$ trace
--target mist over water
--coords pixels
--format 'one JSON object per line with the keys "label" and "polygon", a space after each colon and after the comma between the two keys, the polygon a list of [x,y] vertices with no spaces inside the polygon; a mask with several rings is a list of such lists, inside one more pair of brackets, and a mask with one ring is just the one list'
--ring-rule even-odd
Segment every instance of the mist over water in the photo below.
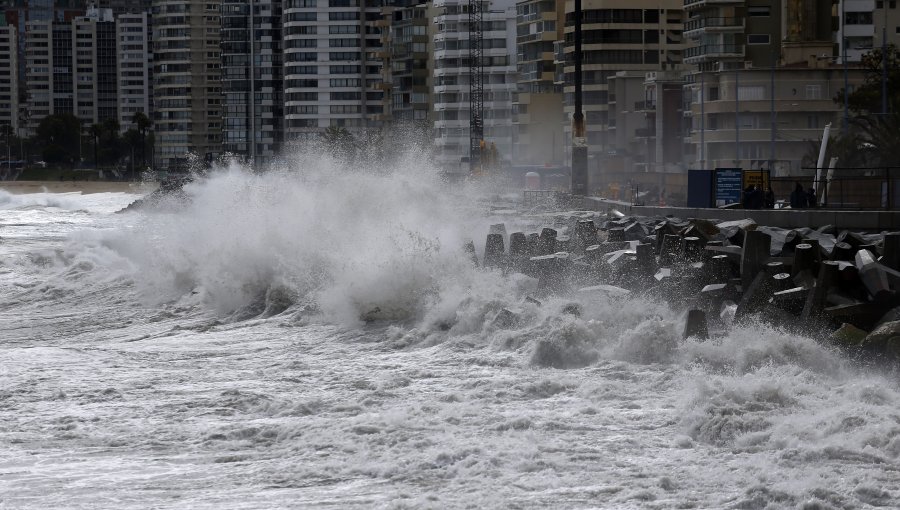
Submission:
{"label": "mist over water", "polygon": [[[528,302],[536,283],[525,276],[475,268],[461,247],[474,238],[480,254],[489,224],[506,222],[508,231],[534,231],[557,220],[552,216],[511,216],[490,207],[504,203],[504,188],[470,184],[446,185],[424,158],[412,156],[390,168],[360,163],[350,167],[327,157],[305,154],[273,171],[257,175],[233,163],[184,188],[191,200],[163,202],[157,208],[114,214],[137,197],[123,193],[0,195],[0,508],[283,508],[326,506],[346,508],[892,508],[900,498],[900,382],[887,367],[860,365],[826,343],[755,324],[737,327],[724,338],[703,342],[681,339],[681,312],[647,299],[585,291]],[[503,309],[515,311],[517,321],[502,320]]]}

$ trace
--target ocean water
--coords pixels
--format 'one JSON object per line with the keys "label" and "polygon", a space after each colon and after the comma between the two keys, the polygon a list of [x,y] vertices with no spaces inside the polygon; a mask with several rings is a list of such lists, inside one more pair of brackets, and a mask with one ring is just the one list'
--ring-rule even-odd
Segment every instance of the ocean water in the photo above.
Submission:
{"label": "ocean water", "polygon": [[[681,340],[682,315],[661,303],[590,293],[544,298],[539,306],[524,299],[535,290],[531,279],[475,268],[460,247],[472,237],[481,249],[489,224],[505,221],[509,232],[554,221],[551,217],[522,217],[491,209],[497,190],[440,184],[423,160],[410,160],[389,171],[345,167],[310,157],[285,170],[257,176],[233,165],[187,188],[190,204],[162,203],[158,209],[114,214],[138,197],[124,193],[0,195],[0,508],[668,508],[803,509],[900,508],[900,385],[897,374],[877,365],[861,365],[817,339],[794,336],[762,325],[739,327],[715,341]],[[503,307],[516,311],[519,321],[495,321]],[[572,302],[581,305],[580,316],[562,312]]]}

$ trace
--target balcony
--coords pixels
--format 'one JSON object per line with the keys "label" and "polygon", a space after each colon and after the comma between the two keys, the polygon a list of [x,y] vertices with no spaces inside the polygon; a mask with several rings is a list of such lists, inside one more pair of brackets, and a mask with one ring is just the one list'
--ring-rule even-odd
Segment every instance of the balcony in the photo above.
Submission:
{"label": "balcony", "polygon": [[656,109],[656,105],[654,101],[638,101],[640,102],[635,102],[634,107],[634,112],[654,112]]}
{"label": "balcony", "polygon": [[684,63],[693,64],[711,60],[739,59],[744,57],[745,50],[744,45],[734,44],[722,44],[720,45],[703,45],[686,48],[684,52]]}
{"label": "balcony", "polygon": [[684,23],[684,35],[691,37],[699,36],[702,32],[738,32],[743,30],[745,25],[744,18],[740,17],[705,17],[701,18],[690,19]]}
{"label": "balcony", "polygon": [[642,139],[648,138],[652,138],[656,136],[655,128],[637,128],[634,133],[635,138]]}
{"label": "balcony", "polygon": [[684,0],[684,4],[685,10],[692,10],[709,6],[744,4],[745,0]]}

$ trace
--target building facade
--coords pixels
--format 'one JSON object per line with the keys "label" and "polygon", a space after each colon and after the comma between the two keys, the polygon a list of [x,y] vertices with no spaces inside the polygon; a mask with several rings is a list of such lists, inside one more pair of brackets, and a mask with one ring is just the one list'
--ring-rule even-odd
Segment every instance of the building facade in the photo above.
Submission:
{"label": "building facade", "polygon": [[153,59],[152,36],[149,12],[119,14],[116,18],[118,65],[119,106],[118,117],[121,132],[137,127],[134,123],[134,115],[140,112],[151,119],[153,107],[152,63]]}
{"label": "building facade", "polygon": [[258,1],[240,0],[230,0],[223,3],[222,22],[222,61],[224,106],[223,111],[223,151],[241,157],[255,164],[266,164],[272,162],[281,148],[283,140],[283,119],[282,6],[281,0]]}
{"label": "building facade", "polygon": [[390,56],[388,69],[390,97],[390,118],[393,126],[419,126],[428,124],[432,117],[431,82],[429,63],[432,48],[428,30],[430,22],[426,5],[404,2],[393,9],[388,42]]}
{"label": "building facade", "polygon": [[153,4],[154,110],[155,144],[154,155],[156,167],[165,170],[179,170],[189,163],[189,153],[208,161],[214,158],[222,152],[222,93],[220,35],[221,26],[220,11],[221,3],[192,0],[154,0]]}
{"label": "building facade", "polygon": [[[675,70],[681,65],[685,46],[683,36],[685,4],[696,0],[663,0],[659,1],[629,0],[583,0],[583,103],[587,130],[589,185],[593,190],[601,183],[601,172],[646,171],[646,161],[641,162],[641,155],[625,153],[616,145],[616,139],[623,136],[630,139],[635,133],[624,133],[623,129],[633,126],[619,126],[610,115],[611,90],[608,81],[622,71],[626,73],[621,79],[631,82],[628,89],[636,92],[636,97],[643,96],[643,79],[646,72]],[[565,59],[564,76],[565,90],[564,103],[567,116],[570,120],[574,110],[574,1],[566,2],[566,21],[564,51]],[[635,104],[625,104],[617,93],[615,97],[617,111],[621,114],[635,109]],[[644,165],[639,168],[625,168],[630,161]]]}
{"label": "building facade", "polygon": [[565,159],[567,142],[565,138],[562,85],[555,82],[554,44],[564,39],[564,0],[524,0],[516,3],[517,100],[514,105],[516,149],[516,163],[526,165],[542,165],[563,166]]}
{"label": "building facade", "polygon": [[282,26],[284,45],[284,129],[286,141],[316,140],[327,127],[343,128],[359,136],[364,136],[368,130],[379,127],[384,108],[383,102],[382,47],[382,10],[377,4],[360,0],[284,0]]}
{"label": "building facade", "polygon": [[5,24],[5,18],[0,18],[0,126],[10,125],[16,133],[19,128],[19,106],[17,32],[16,27]]}
{"label": "building facade", "polygon": [[[437,163],[452,169],[467,168],[470,146],[469,130],[470,118],[469,98],[470,82],[469,53],[469,26],[466,0],[438,0],[433,3],[435,11],[434,61],[433,80],[435,148]],[[484,125],[484,139],[486,144],[495,146],[500,163],[514,160],[513,102],[516,90],[515,4],[511,1],[494,1],[486,5],[483,19]]]}
{"label": "building facade", "polygon": [[734,167],[750,169],[771,169],[774,175],[802,175],[808,173],[803,159],[821,138],[824,127],[829,123],[836,128],[842,125],[843,107],[833,99],[844,89],[845,80],[851,89],[861,81],[861,73],[855,66],[845,71],[832,31],[833,6],[810,0],[787,0],[782,10],[771,7],[765,2],[749,0],[727,7],[689,9],[690,17],[684,26],[695,45],[686,52],[686,62],[694,65],[685,90],[685,114],[691,118],[689,143],[693,147],[689,165],[698,168]]}

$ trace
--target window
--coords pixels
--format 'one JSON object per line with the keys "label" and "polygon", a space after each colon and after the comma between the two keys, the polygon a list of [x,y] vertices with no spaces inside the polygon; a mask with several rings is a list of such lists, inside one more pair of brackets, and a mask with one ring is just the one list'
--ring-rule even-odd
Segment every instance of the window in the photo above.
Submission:
{"label": "window", "polygon": [[747,14],[752,17],[766,17],[771,15],[771,6],[751,6],[747,8]]}
{"label": "window", "polygon": [[873,24],[873,13],[870,11],[866,12],[845,12],[845,25],[869,25]]}
{"label": "window", "polygon": [[747,45],[766,45],[770,43],[770,34],[747,34]]}
{"label": "window", "polygon": [[750,100],[760,100],[764,99],[765,93],[765,87],[761,86],[740,86],[738,92],[738,96],[739,100],[745,101]]}
{"label": "window", "polygon": [[806,99],[813,100],[820,100],[822,97],[822,89],[821,85],[815,84],[817,85],[806,85]]}

